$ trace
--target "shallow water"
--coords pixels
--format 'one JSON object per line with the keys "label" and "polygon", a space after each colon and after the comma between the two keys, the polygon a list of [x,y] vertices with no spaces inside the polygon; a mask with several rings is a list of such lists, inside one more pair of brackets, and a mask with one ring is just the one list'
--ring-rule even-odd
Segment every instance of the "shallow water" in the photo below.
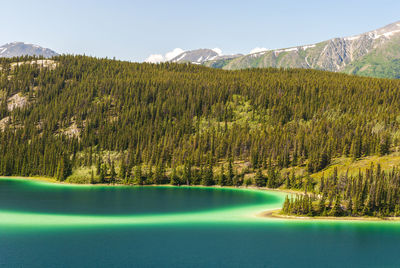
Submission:
{"label": "shallow water", "polygon": [[368,222],[292,221],[259,218],[253,216],[258,212],[268,209],[280,207],[285,195],[275,192],[210,188],[132,187],[64,186],[20,180],[4,180],[0,181],[0,266],[28,267],[107,267],[111,266],[170,267],[294,267],[383,267],[399,267],[400,257],[397,252],[400,239],[400,225],[396,223]]}
{"label": "shallow water", "polygon": [[166,186],[150,187],[108,186],[62,185],[23,180],[9,180],[1,179],[0,184],[0,210],[8,210],[22,212],[29,212],[49,214],[101,215],[138,215],[163,214],[193,212],[251,205],[268,202],[280,202],[280,199],[268,196],[258,191],[239,191],[235,189],[196,187],[170,187]]}

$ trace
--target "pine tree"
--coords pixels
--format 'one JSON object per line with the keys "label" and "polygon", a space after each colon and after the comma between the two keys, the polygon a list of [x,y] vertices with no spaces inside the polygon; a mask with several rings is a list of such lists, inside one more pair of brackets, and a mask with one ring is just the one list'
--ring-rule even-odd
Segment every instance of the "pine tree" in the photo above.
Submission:
{"label": "pine tree", "polygon": [[59,181],[63,181],[66,180],[69,175],[71,175],[72,171],[71,165],[70,164],[69,157],[65,154],[63,154],[60,159],[58,164],[57,173],[57,178]]}
{"label": "pine tree", "polygon": [[96,168],[96,175],[100,176],[98,175],[100,175],[101,167],[101,163],[100,156],[99,156],[97,161]]}
{"label": "pine tree", "polygon": [[213,173],[213,169],[211,165],[212,164],[209,164],[203,175],[202,181],[201,184],[207,186],[215,185],[214,184]]}
{"label": "pine tree", "polygon": [[323,194],[319,202],[318,209],[319,213],[322,214],[326,208],[326,196],[327,195]]}
{"label": "pine tree", "polygon": [[179,176],[178,178],[176,167],[173,167],[170,177],[170,184],[173,185],[178,185],[182,184],[180,182]]}
{"label": "pine tree", "polygon": [[347,210],[348,214],[351,215],[353,214],[353,202],[351,196],[348,203]]}
{"label": "pine tree", "polygon": [[268,188],[276,188],[280,186],[278,180],[278,174],[272,166],[269,166],[268,171],[268,175],[267,184]]}
{"label": "pine tree", "polygon": [[261,168],[257,171],[255,178],[255,185],[258,187],[265,187],[266,185],[266,181],[262,173]]}
{"label": "pine tree", "polygon": [[341,205],[341,201],[340,196],[338,193],[336,196],[334,205],[329,214],[331,216],[341,216],[343,212]]}
{"label": "pine tree", "polygon": [[289,173],[286,173],[285,176],[285,181],[286,187],[287,189],[291,189],[291,183]]}
{"label": "pine tree", "polygon": [[123,158],[120,163],[120,166],[119,173],[118,177],[123,180],[126,180],[127,176],[127,167]]}
{"label": "pine tree", "polygon": [[102,166],[101,164],[99,177],[100,183],[105,183],[106,172],[106,168],[104,163]]}
{"label": "pine tree", "polygon": [[155,173],[153,175],[153,183],[158,184],[162,184],[164,180],[164,171],[163,164],[161,163],[158,165],[157,165]]}
{"label": "pine tree", "polygon": [[134,176],[134,183],[139,185],[143,185],[144,182],[142,176],[142,170],[141,165],[137,165],[136,167],[135,165]]}
{"label": "pine tree", "polygon": [[290,214],[289,208],[290,206],[290,202],[287,194],[285,200],[286,201],[284,201],[282,209],[282,213],[285,214]]}
{"label": "pine tree", "polygon": [[94,184],[95,183],[94,176],[94,172],[92,169],[91,171],[90,184]]}
{"label": "pine tree", "polygon": [[190,184],[192,180],[192,161],[188,159],[188,160],[185,161],[184,172],[183,177],[186,183],[186,185],[190,185]]}
{"label": "pine tree", "polygon": [[224,165],[221,165],[220,172],[218,179],[218,184],[221,186],[225,186],[226,184],[226,177],[224,167]]}
{"label": "pine tree", "polygon": [[320,156],[319,162],[318,171],[323,169],[329,165],[330,161],[329,157],[326,151],[323,151],[321,155]]}
{"label": "pine tree", "polygon": [[229,158],[228,165],[228,170],[226,178],[226,185],[231,186],[233,185],[233,179],[234,175],[233,168],[233,162],[232,158]]}
{"label": "pine tree", "polygon": [[381,140],[379,147],[379,152],[381,156],[389,154],[390,144],[390,138],[388,134],[385,134]]}
{"label": "pine tree", "polygon": [[115,183],[117,173],[116,175],[115,167],[114,162],[114,161],[111,162],[110,177],[110,181],[111,183]]}

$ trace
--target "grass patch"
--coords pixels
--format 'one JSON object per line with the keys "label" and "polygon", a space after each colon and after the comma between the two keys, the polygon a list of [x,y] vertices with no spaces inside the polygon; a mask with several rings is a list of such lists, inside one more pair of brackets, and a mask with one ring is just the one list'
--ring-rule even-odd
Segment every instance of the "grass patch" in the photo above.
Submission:
{"label": "grass patch", "polygon": [[69,183],[82,184],[86,184],[90,183],[91,175],[92,170],[93,170],[94,178],[94,182],[97,183],[99,182],[99,178],[96,174],[95,170],[96,170],[95,166],[91,166],[93,167],[81,167],[74,169],[71,175],[67,178],[66,182]]}
{"label": "grass patch", "polygon": [[[338,176],[345,175],[347,171],[349,176],[354,176],[358,175],[359,171],[365,172],[366,168],[370,168],[372,162],[375,166],[380,164],[383,171],[389,171],[396,167],[400,167],[400,152],[396,152],[391,154],[383,156],[371,156],[365,157],[355,160],[349,157],[334,158],[329,166],[323,170],[316,173],[310,174],[310,178],[311,177],[317,180],[321,179],[322,176],[328,177],[333,174],[335,168],[337,168]],[[303,176],[307,175],[306,165],[302,166],[298,166],[284,169],[281,172],[282,175],[294,172],[296,176]]]}

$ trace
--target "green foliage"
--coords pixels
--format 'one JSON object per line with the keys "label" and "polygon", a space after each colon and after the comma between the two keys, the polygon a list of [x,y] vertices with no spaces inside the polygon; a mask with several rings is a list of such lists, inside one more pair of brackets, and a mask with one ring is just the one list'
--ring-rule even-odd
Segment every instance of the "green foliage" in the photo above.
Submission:
{"label": "green foliage", "polygon": [[266,185],[266,180],[262,173],[262,171],[263,170],[259,169],[258,170],[255,177],[255,185],[258,187],[265,187]]}
{"label": "green foliage", "polygon": [[[400,81],[357,77],[320,71],[296,69],[286,70],[269,68],[235,71],[225,71],[187,64],[141,64],[78,56],[61,56],[55,59],[57,66],[54,70],[25,63],[12,69],[11,62],[32,60],[33,58],[0,59],[0,89],[0,175],[49,176],[65,181],[75,169],[96,166],[95,182],[149,184],[154,183],[239,185],[252,183],[252,178],[246,179],[235,163],[246,163],[246,175],[267,170],[267,176],[256,174],[255,184],[275,188],[285,184],[289,188],[304,189],[303,178],[282,180],[278,172],[283,168],[308,165],[310,173],[326,169],[333,158],[349,153],[355,158],[390,153],[399,143],[400,121],[396,119],[400,111]],[[6,104],[17,94],[26,97],[27,104],[12,109]],[[212,170],[218,164],[223,166],[220,172]],[[88,173],[88,182],[92,176]]]}
{"label": "green foliage", "polygon": [[379,54],[373,53],[362,58],[353,63],[346,67],[344,71],[347,73],[355,74],[364,76],[368,76],[384,78],[400,78],[400,59],[398,59],[399,54],[398,49],[398,41],[397,43],[396,52],[391,55],[381,55],[386,53],[386,51]]}
{"label": "green foliage", "polygon": [[305,195],[295,195],[295,198],[291,197],[290,200],[288,196],[286,196],[283,206],[282,210],[282,214],[291,215],[303,215],[312,216],[314,215],[314,211],[312,203],[313,198],[307,194],[303,194]]}
{"label": "green foliage", "polygon": [[144,184],[144,180],[142,172],[142,168],[141,165],[137,165],[135,168],[134,173],[134,183],[138,185],[142,185]]}
{"label": "green foliage", "polygon": [[[297,196],[295,200],[285,200],[282,210],[282,214],[330,216],[374,216],[378,217],[395,216],[399,216],[400,200],[400,170],[395,168],[388,172],[383,172],[379,164],[375,169],[372,163],[371,166],[364,174],[360,171],[357,176],[348,176],[347,174],[340,176],[335,172],[328,179],[321,178],[320,187],[316,190],[313,188],[307,190],[313,192],[313,197],[306,194]],[[306,210],[304,204],[307,198],[317,202],[316,206],[310,204]]]}
{"label": "green foliage", "polygon": [[215,185],[214,177],[213,173],[213,169],[211,164],[208,164],[208,165],[204,173],[201,184],[207,186]]}
{"label": "green foliage", "polygon": [[224,165],[221,165],[219,177],[218,175],[218,185],[225,186],[227,185],[227,178],[225,174],[225,172]]}

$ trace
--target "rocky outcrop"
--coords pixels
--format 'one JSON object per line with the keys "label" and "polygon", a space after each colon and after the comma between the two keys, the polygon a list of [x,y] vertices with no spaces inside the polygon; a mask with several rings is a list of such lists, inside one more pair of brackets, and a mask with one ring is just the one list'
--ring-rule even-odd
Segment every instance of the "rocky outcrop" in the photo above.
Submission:
{"label": "rocky outcrop", "polygon": [[[276,67],[287,68],[310,68],[338,72],[343,72],[357,74],[359,70],[365,70],[364,66],[382,64],[379,69],[384,73],[392,73],[381,69],[384,68],[393,68],[393,64],[397,65],[400,57],[400,21],[379,29],[354,36],[339,38],[335,38],[316,44],[295,47],[283,49],[264,51],[222,61],[215,59],[206,63],[207,66],[223,68],[228,70],[250,68]],[[397,77],[395,73],[386,76],[381,74],[377,74],[375,70],[369,73],[373,76],[386,77]],[[392,53],[383,53],[390,50]],[[393,53],[393,51],[398,51],[399,53]],[[357,68],[351,67],[352,66],[357,66]]]}
{"label": "rocky outcrop", "polygon": [[12,42],[14,43],[9,43],[4,45],[0,47],[0,57],[7,57],[32,56],[42,56],[46,58],[50,58],[58,55],[56,52],[50,49],[41,47],[37,45],[31,44],[26,44],[22,42]]}

